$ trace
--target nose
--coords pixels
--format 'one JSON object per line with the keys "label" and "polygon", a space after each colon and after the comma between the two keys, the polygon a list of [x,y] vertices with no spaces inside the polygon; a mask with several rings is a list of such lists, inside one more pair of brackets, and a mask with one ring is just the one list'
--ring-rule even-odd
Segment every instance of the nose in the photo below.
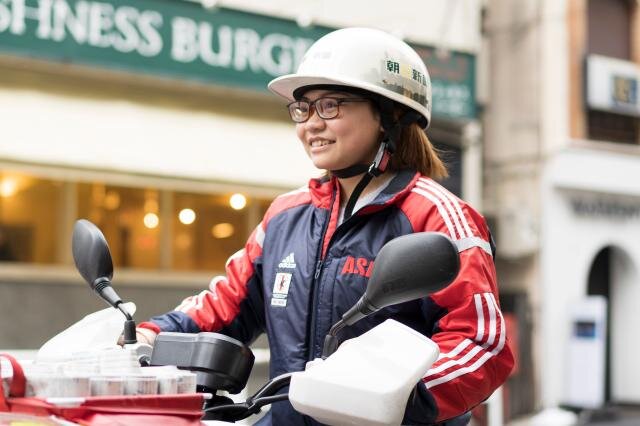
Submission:
{"label": "nose", "polygon": [[309,112],[310,115],[308,119],[304,124],[307,129],[317,129],[325,127],[325,120],[321,118],[317,112],[315,105],[312,105]]}

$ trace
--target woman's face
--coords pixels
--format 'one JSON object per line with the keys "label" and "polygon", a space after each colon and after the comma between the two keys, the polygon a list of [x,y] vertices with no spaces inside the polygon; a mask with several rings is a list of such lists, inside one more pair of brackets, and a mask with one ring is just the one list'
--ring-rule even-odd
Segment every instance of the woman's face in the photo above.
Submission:
{"label": "woman's face", "polygon": [[[315,166],[320,169],[331,170],[339,170],[355,164],[368,164],[372,162],[378,149],[381,127],[379,115],[370,102],[348,102],[339,105],[339,115],[332,119],[321,119],[313,107],[311,115],[307,121],[296,125],[297,136],[301,141],[307,154]],[[321,90],[312,90],[304,94],[303,99],[312,102],[321,97],[332,97],[338,99],[361,98],[355,95],[345,92]]]}

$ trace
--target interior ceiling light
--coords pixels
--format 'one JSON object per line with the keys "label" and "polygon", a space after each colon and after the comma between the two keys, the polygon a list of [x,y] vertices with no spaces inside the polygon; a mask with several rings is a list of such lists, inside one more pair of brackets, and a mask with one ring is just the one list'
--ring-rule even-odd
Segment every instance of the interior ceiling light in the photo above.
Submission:
{"label": "interior ceiling light", "polygon": [[17,183],[15,179],[9,178],[4,178],[0,183],[0,196],[5,198],[12,197],[17,191]]}
{"label": "interior ceiling light", "polygon": [[230,197],[229,202],[230,206],[234,209],[237,210],[241,210],[245,207],[247,203],[247,199],[244,195],[239,193],[235,193]]}
{"label": "interior ceiling light", "polygon": [[235,230],[233,225],[229,223],[221,223],[214,225],[211,229],[211,233],[214,238],[221,239],[227,238],[233,235]]}
{"label": "interior ceiling light", "polygon": [[196,214],[193,210],[189,208],[185,208],[180,211],[178,216],[181,223],[188,225],[192,224],[195,220],[196,218]]}
{"label": "interior ceiling light", "polygon": [[157,214],[153,213],[148,213],[144,215],[143,221],[144,225],[149,229],[153,229],[157,227],[159,223],[159,218]]}

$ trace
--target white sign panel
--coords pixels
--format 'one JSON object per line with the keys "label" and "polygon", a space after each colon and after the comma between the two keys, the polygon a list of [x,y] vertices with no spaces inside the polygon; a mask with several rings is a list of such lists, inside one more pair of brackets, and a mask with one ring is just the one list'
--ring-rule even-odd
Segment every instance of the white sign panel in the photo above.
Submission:
{"label": "white sign panel", "polygon": [[587,59],[587,106],[592,109],[628,115],[635,116],[640,116],[640,100],[638,94],[638,87],[640,79],[640,68],[635,63],[627,61],[596,55],[590,55]]}
{"label": "white sign panel", "polygon": [[569,357],[566,370],[567,378],[567,394],[564,402],[570,406],[595,409],[604,405],[605,391],[606,340],[607,322],[607,302],[604,296],[588,296],[572,305],[571,314],[571,334],[568,345],[568,353]]}

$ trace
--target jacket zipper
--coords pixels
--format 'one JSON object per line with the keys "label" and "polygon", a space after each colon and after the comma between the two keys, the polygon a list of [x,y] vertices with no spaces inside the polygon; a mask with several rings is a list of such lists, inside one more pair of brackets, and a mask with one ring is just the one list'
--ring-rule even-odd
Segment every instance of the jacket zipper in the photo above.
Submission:
{"label": "jacket zipper", "polygon": [[[309,333],[309,343],[307,360],[312,361],[314,358],[314,349],[316,341],[316,311],[318,302],[318,298],[316,288],[316,284],[320,282],[319,278],[320,278],[324,264],[324,259],[322,256],[322,249],[331,217],[335,196],[332,196],[331,207],[328,220],[325,222],[322,234],[321,244],[318,251],[313,280],[311,289],[312,293],[311,313],[311,319]],[[356,215],[354,214],[342,223],[337,226],[335,232],[331,237],[327,246],[327,254],[332,244],[332,243],[341,230],[340,228],[344,229],[345,225],[354,221]]]}
{"label": "jacket zipper", "polygon": [[315,334],[316,320],[316,312],[318,301],[316,286],[319,280],[324,262],[322,251],[327,232],[334,206],[337,188],[335,188],[332,194],[328,216],[323,226],[322,235],[319,246],[317,250],[315,267],[313,279],[311,285],[311,302],[310,311],[311,319],[308,331],[308,349],[307,359],[310,361],[314,359]]}
{"label": "jacket zipper", "polygon": [[[336,198],[336,194],[339,189],[336,187],[333,192],[330,204],[329,216],[325,222],[322,233],[322,237],[317,251],[315,269],[313,279],[311,285],[311,297],[310,312],[311,318],[310,325],[308,329],[308,334],[307,360],[312,361],[314,357],[316,318],[317,298],[316,283],[320,282],[320,278],[324,264],[324,259],[322,255],[322,250],[328,227]],[[345,225],[354,221],[357,216],[356,211],[354,214],[337,226],[335,232],[331,237],[327,246],[327,253],[328,253],[335,238],[340,232],[345,229]]]}
{"label": "jacket zipper", "polygon": [[[317,294],[315,290],[316,283],[320,282],[319,278],[322,272],[322,269],[324,265],[324,258],[319,258],[316,263],[314,275],[314,279],[312,285],[312,300],[311,323],[310,336],[308,352],[308,359],[309,361],[313,360],[313,351],[316,339],[315,338],[315,316],[317,304]],[[345,230],[347,224],[352,224],[358,215],[354,213],[352,216],[337,226],[335,232],[331,237],[327,246],[327,254],[333,242],[341,232]],[[323,231],[322,244],[326,236],[326,232],[330,218],[326,223]],[[320,251],[321,254],[322,245]]]}

